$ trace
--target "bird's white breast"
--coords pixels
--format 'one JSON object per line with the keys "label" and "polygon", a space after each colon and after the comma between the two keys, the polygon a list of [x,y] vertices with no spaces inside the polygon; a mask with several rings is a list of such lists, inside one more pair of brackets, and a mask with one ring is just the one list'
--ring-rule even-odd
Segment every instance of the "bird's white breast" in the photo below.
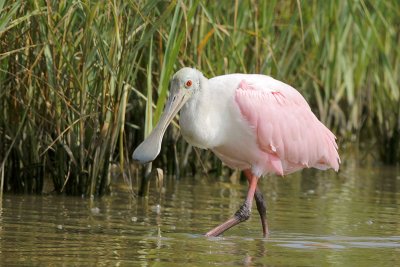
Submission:
{"label": "bird's white breast", "polygon": [[234,90],[223,90],[221,87],[209,86],[214,85],[206,80],[203,84],[201,90],[195,93],[191,98],[183,107],[180,114],[180,124],[183,137],[192,145],[200,148],[209,149],[213,148],[221,142],[221,132],[224,127],[226,118],[231,115],[228,111],[230,105],[233,100]]}

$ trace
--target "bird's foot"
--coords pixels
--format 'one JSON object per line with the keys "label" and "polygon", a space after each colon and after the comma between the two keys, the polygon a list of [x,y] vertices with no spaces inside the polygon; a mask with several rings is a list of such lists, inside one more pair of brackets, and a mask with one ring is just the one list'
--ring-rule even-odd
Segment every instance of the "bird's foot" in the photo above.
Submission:
{"label": "bird's foot", "polygon": [[210,237],[214,237],[218,236],[227,230],[236,225],[240,223],[249,219],[251,211],[251,208],[249,203],[245,202],[234,215],[233,217],[229,219],[225,222],[206,233],[205,236]]}
{"label": "bird's foot", "polygon": [[251,210],[250,206],[246,201],[236,212],[234,215],[239,221],[240,222],[242,222],[248,220],[250,218]]}

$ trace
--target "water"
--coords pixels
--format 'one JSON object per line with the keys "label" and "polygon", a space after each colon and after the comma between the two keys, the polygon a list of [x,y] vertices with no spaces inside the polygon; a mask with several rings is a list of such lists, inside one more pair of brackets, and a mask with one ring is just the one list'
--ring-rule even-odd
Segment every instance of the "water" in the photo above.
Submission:
{"label": "water", "polygon": [[205,238],[203,234],[233,214],[245,198],[247,186],[245,182],[231,181],[227,178],[203,177],[188,177],[180,180],[168,179],[161,197],[152,186],[149,198],[132,198],[126,190],[119,188],[110,196],[93,200],[61,196],[4,195],[0,212],[0,266],[21,265],[86,265],[107,266],[111,265],[144,266],[394,266],[400,264],[400,171],[392,167],[363,169],[346,167],[337,176],[334,172],[308,171],[286,177],[266,177],[261,180],[260,186],[265,195],[268,207],[268,221],[271,233],[268,239],[262,238],[260,221],[255,208],[250,220],[226,232],[221,238]]}

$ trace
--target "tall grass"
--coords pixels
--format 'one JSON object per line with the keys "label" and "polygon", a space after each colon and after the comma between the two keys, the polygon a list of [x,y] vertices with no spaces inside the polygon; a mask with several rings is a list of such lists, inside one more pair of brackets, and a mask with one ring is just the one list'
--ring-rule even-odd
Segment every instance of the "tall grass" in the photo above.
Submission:
{"label": "tall grass", "polygon": [[170,4],[165,11],[159,12],[154,7],[156,1],[151,1],[141,6],[134,2],[126,4],[121,1],[108,2],[70,1],[48,2],[40,1],[17,1],[2,9],[1,54],[1,101],[2,109],[1,126],[3,163],[7,189],[16,191],[41,192],[43,179],[50,177],[54,185],[55,191],[73,194],[98,195],[104,193],[109,183],[109,167],[118,143],[118,147],[121,163],[127,154],[124,133],[126,109],[129,96],[141,67],[140,63],[147,49],[146,45],[159,26],[175,8],[175,4]]}
{"label": "tall grass", "polygon": [[[151,129],[160,116],[167,96],[168,82],[173,72],[184,66],[195,66],[210,77],[226,73],[240,72],[268,74],[293,85],[307,98],[320,118],[338,134],[341,143],[357,141],[360,147],[367,140],[373,156],[378,155],[383,162],[394,163],[400,159],[400,107],[399,96],[400,4],[396,1],[254,1],[235,1],[226,6],[216,1],[165,1],[153,0],[131,1],[11,1],[6,3],[0,0],[0,144],[0,175],[7,191],[42,192],[44,186],[50,181],[55,191],[72,194],[95,195],[103,194],[108,190],[110,163],[117,162],[122,171],[133,149]],[[195,170],[222,171],[220,163],[208,152],[196,152],[179,138],[177,127],[167,132],[159,163],[164,164],[169,172],[191,172]]]}

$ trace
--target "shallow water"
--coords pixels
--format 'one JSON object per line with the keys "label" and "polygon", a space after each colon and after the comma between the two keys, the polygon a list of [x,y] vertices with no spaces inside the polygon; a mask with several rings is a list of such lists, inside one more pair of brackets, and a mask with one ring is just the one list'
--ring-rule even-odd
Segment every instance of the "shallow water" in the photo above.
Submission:
{"label": "shallow water", "polygon": [[93,200],[75,197],[8,195],[3,197],[0,213],[0,265],[82,265],[175,266],[394,266],[400,264],[400,170],[392,167],[366,169],[347,167],[339,173],[307,170],[287,177],[266,177],[261,180],[260,187],[265,194],[268,207],[268,221],[271,233],[267,239],[261,237],[261,228],[258,215],[255,208],[250,220],[226,232],[221,238],[205,238],[204,233],[232,215],[244,200],[247,187],[245,182],[231,181],[227,178],[199,177],[189,177],[176,180],[171,178],[167,180],[161,198],[153,186],[148,198],[132,198],[128,192],[117,188],[112,195]]}

